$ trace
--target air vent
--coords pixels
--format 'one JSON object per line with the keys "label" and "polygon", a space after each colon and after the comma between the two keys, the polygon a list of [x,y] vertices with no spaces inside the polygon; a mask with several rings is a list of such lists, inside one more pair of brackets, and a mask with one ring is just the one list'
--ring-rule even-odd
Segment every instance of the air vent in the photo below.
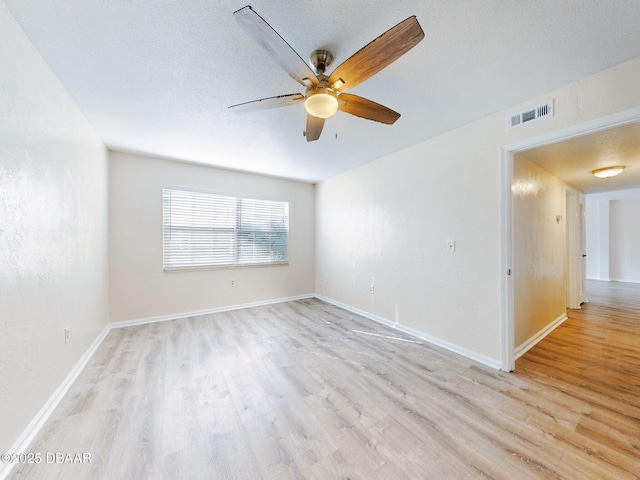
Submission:
{"label": "air vent", "polygon": [[550,100],[545,103],[534,108],[526,110],[514,115],[511,115],[508,122],[508,129],[516,127],[529,122],[537,120],[541,118],[553,116],[553,100]]}

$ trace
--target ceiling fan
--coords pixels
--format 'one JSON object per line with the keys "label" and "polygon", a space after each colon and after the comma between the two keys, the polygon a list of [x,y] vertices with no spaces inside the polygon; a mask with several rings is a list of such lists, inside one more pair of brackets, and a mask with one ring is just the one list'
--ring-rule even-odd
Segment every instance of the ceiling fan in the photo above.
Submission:
{"label": "ceiling fan", "polygon": [[411,16],[373,40],[342,63],[328,76],[324,73],[333,61],[333,54],[326,50],[317,50],[312,53],[308,65],[272,27],[248,5],[233,14],[240,26],[259,44],[267,50],[278,64],[284,70],[295,80],[307,88],[305,93],[294,93],[265,98],[235,105],[228,107],[238,112],[251,111],[286,106],[304,102],[307,113],[305,135],[308,142],[316,140],[320,137],[325,120],[339,110],[366,119],[392,125],[401,115],[384,106],[362,97],[344,93],[369,78],[396,60],[422,40],[424,33],[415,16]]}

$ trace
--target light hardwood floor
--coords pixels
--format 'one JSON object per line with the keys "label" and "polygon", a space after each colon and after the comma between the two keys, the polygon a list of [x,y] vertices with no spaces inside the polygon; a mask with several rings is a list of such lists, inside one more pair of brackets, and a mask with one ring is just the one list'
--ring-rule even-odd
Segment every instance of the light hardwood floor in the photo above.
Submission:
{"label": "light hardwood floor", "polygon": [[569,311],[569,319],[516,363],[516,373],[497,372],[320,301],[312,299],[115,330],[111,332],[31,446],[30,452],[91,453],[91,463],[16,466],[11,479],[309,479],[640,479],[640,286],[632,286],[620,308],[593,301],[581,310]]}

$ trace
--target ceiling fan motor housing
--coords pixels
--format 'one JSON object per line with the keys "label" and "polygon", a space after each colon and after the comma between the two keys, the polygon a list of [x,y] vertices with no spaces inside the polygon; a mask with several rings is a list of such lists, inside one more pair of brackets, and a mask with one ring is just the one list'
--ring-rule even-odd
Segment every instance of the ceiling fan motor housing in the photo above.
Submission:
{"label": "ceiling fan motor housing", "polygon": [[332,53],[326,50],[317,50],[312,52],[310,56],[309,63],[312,68],[317,75],[322,75],[326,70],[333,62],[333,57]]}

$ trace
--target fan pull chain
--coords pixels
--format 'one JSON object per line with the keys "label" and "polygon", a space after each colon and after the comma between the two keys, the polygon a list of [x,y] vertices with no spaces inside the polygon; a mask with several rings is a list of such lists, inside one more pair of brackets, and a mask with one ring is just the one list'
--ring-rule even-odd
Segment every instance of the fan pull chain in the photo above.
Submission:
{"label": "fan pull chain", "polygon": [[335,139],[339,138],[338,137],[338,115],[336,115],[335,118],[335,127],[336,125],[335,134]]}

